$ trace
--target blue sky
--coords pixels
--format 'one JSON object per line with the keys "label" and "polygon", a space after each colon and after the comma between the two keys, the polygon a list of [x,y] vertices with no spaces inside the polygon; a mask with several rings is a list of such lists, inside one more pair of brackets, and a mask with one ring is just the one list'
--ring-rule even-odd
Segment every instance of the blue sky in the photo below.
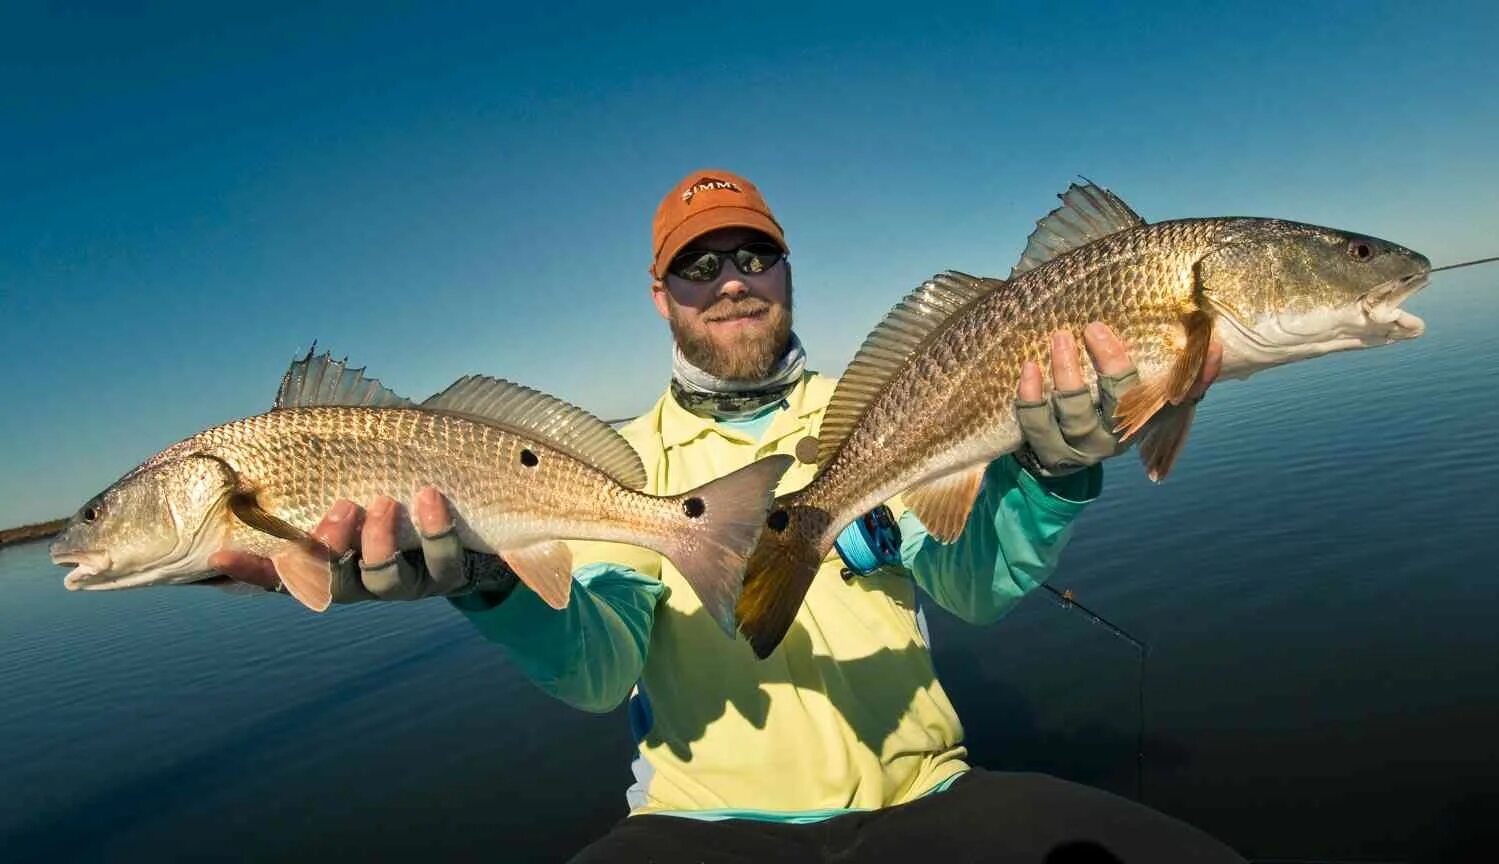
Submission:
{"label": "blue sky", "polygon": [[1499,62],[1493,59],[1499,16],[1492,4],[1323,3],[1311,4],[867,4],[824,12],[821,4],[691,4],[647,14],[628,4],[536,4],[516,11],[496,4],[214,4],[10,3],[0,15],[0,414],[0,526],[63,514],[150,453],[209,424],[265,409],[286,361],[315,338],[408,395],[427,395],[463,373],[484,372],[528,383],[612,417],[643,410],[666,384],[669,338],[646,298],[650,216],[661,193],[691,168],[728,167],[756,180],[788,231],[798,288],[797,325],[817,369],[837,373],[884,310],[928,274],[948,267],[1003,276],[1055,194],[1079,173],[1114,189],[1148,219],[1219,215],[1272,215],[1373,233],[1421,250],[1438,263],[1499,252]]}

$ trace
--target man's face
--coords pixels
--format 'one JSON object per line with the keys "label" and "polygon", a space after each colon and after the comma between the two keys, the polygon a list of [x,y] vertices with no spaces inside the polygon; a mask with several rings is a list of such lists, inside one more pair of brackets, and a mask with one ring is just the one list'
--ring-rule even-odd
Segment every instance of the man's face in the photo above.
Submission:
{"label": "man's face", "polygon": [[[718,275],[710,282],[693,282],[667,272],[663,281],[653,285],[653,299],[660,315],[668,321],[675,340],[689,362],[716,377],[732,380],[748,380],[766,377],[784,352],[791,332],[791,275],[784,257],[762,273],[747,275],[740,272],[732,259],[725,260]],[[731,251],[751,241],[772,242],[766,235],[749,229],[726,228],[703,235],[684,246],[683,251],[700,250]]]}

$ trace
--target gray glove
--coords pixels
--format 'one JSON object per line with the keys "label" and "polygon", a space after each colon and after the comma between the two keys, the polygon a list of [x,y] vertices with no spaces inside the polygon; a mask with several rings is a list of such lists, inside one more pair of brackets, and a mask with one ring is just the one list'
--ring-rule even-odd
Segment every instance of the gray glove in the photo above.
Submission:
{"label": "gray glove", "polygon": [[1095,404],[1088,387],[1053,393],[1051,398],[1033,401],[1016,399],[1015,406],[1023,437],[1023,444],[1014,454],[1017,461],[1034,476],[1048,478],[1067,476],[1127,450],[1130,444],[1123,443],[1113,431],[1115,410],[1120,398],[1139,382],[1137,372],[1132,368],[1119,376],[1098,376],[1099,401]]}
{"label": "gray glove", "polygon": [[[332,599],[333,603],[350,603],[368,600],[412,600],[435,596],[456,597],[480,591],[490,595],[507,595],[516,583],[516,576],[498,556],[470,551],[463,548],[454,530],[450,529],[440,534],[431,536],[421,534],[421,549],[398,553],[384,561],[370,563],[360,560],[353,549],[333,562]],[[490,597],[492,606],[504,597]]]}

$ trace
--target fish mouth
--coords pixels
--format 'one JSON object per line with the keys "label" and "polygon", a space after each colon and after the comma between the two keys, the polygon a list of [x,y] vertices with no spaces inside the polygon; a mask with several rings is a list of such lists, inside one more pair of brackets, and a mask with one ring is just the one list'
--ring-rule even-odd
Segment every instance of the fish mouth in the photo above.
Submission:
{"label": "fish mouth", "polygon": [[173,573],[164,568],[152,568],[120,577],[110,572],[113,562],[107,552],[90,551],[53,555],[53,561],[57,564],[74,564],[75,568],[64,577],[64,587],[70,591],[111,591],[165,584],[179,584],[193,582],[216,574],[194,571],[187,573]]}
{"label": "fish mouth", "polygon": [[1367,292],[1359,301],[1360,308],[1367,321],[1383,329],[1380,335],[1391,341],[1396,341],[1416,338],[1424,333],[1425,323],[1421,318],[1401,308],[1400,304],[1424,288],[1429,282],[1430,276],[1429,271],[1423,271],[1388,281]]}
{"label": "fish mouth", "polygon": [[102,550],[79,550],[75,551],[52,551],[51,559],[55,565],[74,565],[74,569],[64,577],[64,586],[71,591],[96,589],[103,586],[109,578],[108,572],[112,564],[112,560],[107,552]]}
{"label": "fish mouth", "polygon": [[1217,315],[1216,333],[1222,341],[1224,353],[1222,378],[1245,378],[1263,369],[1336,352],[1370,348],[1416,338],[1424,333],[1425,322],[1399,305],[1426,286],[1430,271],[1423,270],[1383,282],[1348,303],[1296,313],[1274,312],[1246,320],[1233,306],[1205,292],[1204,297]]}

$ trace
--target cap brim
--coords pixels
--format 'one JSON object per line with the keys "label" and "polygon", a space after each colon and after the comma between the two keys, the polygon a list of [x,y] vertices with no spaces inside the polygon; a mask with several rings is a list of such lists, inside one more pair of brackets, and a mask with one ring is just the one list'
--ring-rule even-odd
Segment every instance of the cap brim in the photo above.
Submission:
{"label": "cap brim", "polygon": [[749,208],[723,206],[695,213],[671,231],[658,251],[654,262],[653,273],[657,278],[663,278],[668,262],[693,240],[712,231],[733,227],[746,228],[763,232],[772,238],[784,249],[789,251],[781,228],[770,218],[763,213]]}

